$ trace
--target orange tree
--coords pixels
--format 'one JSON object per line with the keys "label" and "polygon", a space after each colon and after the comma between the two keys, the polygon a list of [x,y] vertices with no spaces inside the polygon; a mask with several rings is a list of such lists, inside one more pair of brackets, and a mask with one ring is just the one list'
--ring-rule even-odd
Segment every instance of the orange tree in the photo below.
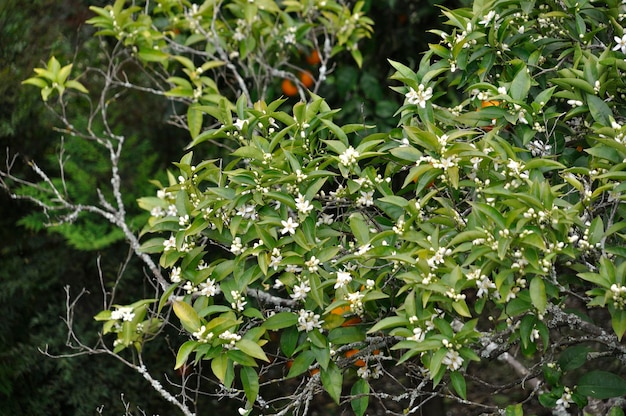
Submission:
{"label": "orange tree", "polygon": [[[362,415],[370,409],[410,415],[435,396],[490,414],[524,415],[524,404],[551,408],[559,415],[578,407],[591,414],[621,414],[619,397],[626,394],[626,381],[619,373],[626,349],[621,341],[626,328],[623,182],[626,156],[624,133],[624,6],[616,0],[601,6],[589,2],[475,1],[470,9],[443,10],[449,30],[436,32],[442,41],[428,46],[416,70],[393,61],[395,88],[403,99],[397,128],[380,132],[365,124],[336,125],[336,113],[315,90],[331,69],[329,58],[346,49],[361,63],[358,40],[369,34],[371,22],[356,4],[352,7],[331,1],[205,1],[201,6],[173,0],[129,8],[120,0],[113,6],[92,9],[99,15],[89,21],[117,42],[115,59],[140,60],[149,76],[141,86],[127,83],[119,71],[106,74],[114,87],[149,90],[173,102],[173,121],[190,132],[189,150],[168,174],[167,183],[156,182],[156,195],[139,198],[138,204],[150,214],[139,238],[126,226],[119,198],[94,207],[60,205],[71,213],[81,209],[100,214],[123,229],[137,255],[146,263],[155,296],[123,304],[112,304],[95,318],[103,323],[102,340],[95,350],[113,355],[144,376],[151,386],[187,416],[199,411],[197,397],[207,395],[239,401],[239,414],[308,414],[314,398],[324,390],[336,403]],[[71,70],[53,60],[27,82],[41,87],[44,98],[59,93],[61,106],[67,105],[67,88],[85,93],[84,85],[67,77]],[[146,342],[174,342],[173,364],[183,375],[182,384],[158,379],[141,353]],[[303,69],[290,62],[316,49],[321,64],[311,91],[306,91],[295,75]],[[286,77],[299,87],[300,102],[294,104],[271,95]],[[102,145],[110,149],[112,163],[124,138],[106,130]],[[46,208],[65,200],[51,179],[51,199],[30,195]],[[204,157],[215,145],[225,149],[221,158]],[[175,341],[162,333],[173,326],[179,331]],[[505,364],[511,371],[493,371]],[[113,196],[117,197],[114,167]]]}

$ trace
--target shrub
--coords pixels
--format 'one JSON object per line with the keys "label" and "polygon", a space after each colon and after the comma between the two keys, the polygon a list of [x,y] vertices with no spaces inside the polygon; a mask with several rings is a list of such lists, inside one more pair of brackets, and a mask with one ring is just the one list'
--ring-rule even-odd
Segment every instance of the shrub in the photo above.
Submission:
{"label": "shrub", "polygon": [[[366,124],[335,124],[336,111],[314,92],[324,78],[329,58],[345,48],[360,63],[357,41],[369,33],[371,21],[362,15],[359,2],[351,9],[331,1],[235,1],[219,4],[209,1],[200,6],[164,1],[148,13],[119,1],[112,7],[94,8],[99,35],[115,37],[126,50],[169,83],[163,94],[182,108],[174,119],[190,131],[192,151],[184,155],[154,196],[139,198],[139,205],[150,213],[138,252],[150,267],[159,297],[113,306],[95,317],[103,323],[104,347],[120,354],[140,354],[145,341],[157,342],[162,327],[181,324],[175,368],[194,366],[182,387],[161,385],[142,364],[131,364],[168,400],[190,415],[193,390],[241,401],[240,413],[307,414],[315,394],[325,390],[337,404],[348,403],[361,416],[371,404],[398,414],[416,412],[429,398],[440,396],[493,413],[523,414],[522,403],[537,396],[540,405],[562,412],[592,403],[606,412],[626,390],[618,365],[626,352],[620,339],[626,333],[622,197],[626,149],[623,137],[624,90],[621,71],[624,67],[623,5],[613,1],[601,6],[588,2],[475,1],[470,9],[443,10],[450,32],[436,31],[442,42],[430,45],[416,71],[393,60],[395,91],[404,96],[398,128],[380,133]],[[321,63],[313,91],[306,92],[288,62],[301,51],[317,50]],[[286,77],[299,87],[300,103],[268,98]],[[495,386],[496,392],[520,389],[504,403],[476,396],[482,386]],[[499,358],[514,370],[501,382],[490,378]],[[217,145],[229,150],[216,160],[205,157]]]}

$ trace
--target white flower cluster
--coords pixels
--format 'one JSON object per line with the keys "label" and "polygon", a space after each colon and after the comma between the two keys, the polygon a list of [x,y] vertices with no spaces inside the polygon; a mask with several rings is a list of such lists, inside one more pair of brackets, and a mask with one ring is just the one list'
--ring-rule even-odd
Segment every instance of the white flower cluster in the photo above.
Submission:
{"label": "white flower cluster", "polygon": [[351,312],[357,315],[362,315],[364,311],[363,302],[364,295],[361,291],[357,291],[353,293],[349,293],[344,297],[350,304],[350,308]]}
{"label": "white flower cluster", "polygon": [[296,203],[296,208],[298,212],[304,215],[307,215],[313,210],[314,206],[307,200],[305,198],[302,194],[298,193],[298,196],[295,201]]}
{"label": "white flower cluster", "polygon": [[432,98],[432,93],[433,91],[431,87],[426,87],[422,84],[418,85],[418,90],[413,89],[415,88],[410,87],[409,92],[406,93],[405,96],[409,104],[417,105],[421,108],[425,108],[426,102]]}
{"label": "white flower cluster", "polygon": [[320,329],[324,321],[320,319],[320,315],[316,314],[312,311],[301,309],[298,314],[298,331],[302,331],[309,332],[316,328]]}
{"label": "white flower cluster", "polygon": [[449,370],[454,371],[458,370],[463,365],[464,359],[460,355],[458,351],[454,349],[449,349],[443,359],[442,364],[446,365]]}
{"label": "white flower cluster", "polygon": [[270,262],[268,266],[269,267],[274,268],[272,269],[277,270],[280,265],[280,263],[283,259],[283,257],[279,248],[275,247],[272,251],[270,257]]}
{"label": "white flower cluster", "polygon": [[360,153],[355,149],[351,146],[350,146],[340,155],[339,156],[339,160],[341,164],[347,167],[349,167],[357,163]]}
{"label": "white flower cluster", "polygon": [[563,395],[558,399],[557,398],[556,404],[557,408],[559,408],[566,409],[570,407],[570,403],[573,403],[572,397],[572,393],[571,389],[566,386],[565,385]]}
{"label": "white flower cluster", "polygon": [[379,362],[374,365],[370,366],[362,366],[357,369],[357,375],[364,379],[379,379],[382,374],[382,366]]}
{"label": "white flower cluster", "polygon": [[446,256],[452,255],[452,250],[448,248],[443,247],[439,247],[435,252],[433,256],[427,259],[427,263],[431,269],[436,269],[440,265],[444,263]]}
{"label": "white flower cluster", "polygon": [[305,266],[307,266],[308,270],[310,273],[314,273],[318,271],[320,260],[315,257],[317,256],[312,256],[309,260],[305,261]]}
{"label": "white flower cluster", "polygon": [[243,253],[243,252],[247,248],[243,245],[240,237],[235,237],[231,245],[230,250],[234,255],[239,255]]}
{"label": "white flower cluster", "polygon": [[612,293],[613,305],[618,309],[623,310],[626,303],[626,286],[622,285],[612,284],[610,288]]}
{"label": "white flower cluster", "polygon": [[219,335],[219,339],[221,339],[228,342],[224,344],[227,349],[235,349],[236,347],[236,342],[240,341],[242,337],[236,333],[231,333],[228,329],[221,334]]}
{"label": "white flower cluster", "polygon": [[246,303],[245,298],[240,292],[236,290],[232,290],[231,293],[233,300],[231,303],[231,308],[241,312],[244,310]]}
{"label": "white flower cluster", "polygon": [[209,332],[207,333],[206,327],[207,326],[203,325],[198,329],[198,331],[192,333],[193,336],[201,343],[207,343],[212,340],[214,336],[213,332]]}
{"label": "white flower cluster", "polygon": [[129,307],[117,307],[117,309],[111,312],[111,319],[114,320],[131,321],[134,319],[135,315],[133,308]]}

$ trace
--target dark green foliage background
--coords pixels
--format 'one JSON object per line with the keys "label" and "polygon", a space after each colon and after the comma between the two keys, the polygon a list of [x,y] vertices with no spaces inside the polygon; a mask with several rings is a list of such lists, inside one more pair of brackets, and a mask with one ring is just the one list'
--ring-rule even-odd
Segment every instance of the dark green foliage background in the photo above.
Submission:
{"label": "dark green foliage background", "polygon": [[[140,405],[149,414],[158,413],[164,404],[147,386],[146,382],[109,357],[87,356],[53,359],[40,352],[47,347],[51,354],[72,353],[66,346],[67,329],[62,319],[65,315],[65,285],[75,297],[84,287],[90,293],[82,298],[77,311],[75,331],[86,344],[94,345],[99,327],[91,318],[103,307],[97,260],[99,255],[106,286],[112,285],[128,249],[118,232],[98,218],[81,217],[75,225],[45,229],[42,225],[46,218],[28,203],[12,201],[6,194],[0,194],[0,301],[2,305],[0,324],[0,415],[94,415],[100,408],[103,414],[123,414],[122,394],[127,402]],[[75,61],[73,77],[88,65],[97,65],[102,58],[98,40],[91,36],[91,29],[83,23],[91,14],[88,7],[94,4],[102,6],[105,1],[5,0],[0,5],[0,142],[2,150],[10,148],[11,154],[19,153],[15,174],[34,180],[24,161],[35,160],[42,168],[55,170],[60,134],[53,131],[55,120],[42,103],[37,89],[19,84],[53,54],[64,64]],[[375,36],[361,46],[364,57],[363,69],[358,69],[348,56],[339,61],[320,92],[332,107],[343,107],[339,122],[364,122],[386,131],[398,123],[392,116],[402,99],[388,88],[389,58],[415,66],[429,43],[437,40],[425,31],[441,21],[435,1],[389,0],[371,0],[367,6],[376,23]],[[127,93],[116,107],[109,120],[117,132],[127,137],[126,158],[121,163],[127,207],[135,229],[139,229],[142,219],[134,201],[136,197],[153,193],[148,181],[167,168],[172,160],[178,160],[188,139],[165,123],[166,109],[150,98]],[[109,171],[98,150],[81,141],[65,137],[65,147],[76,156],[65,165],[70,191],[89,202],[95,188],[106,185]],[[151,289],[133,284],[143,281],[140,267],[131,263],[126,269],[119,290],[120,301],[137,298]],[[151,351],[148,358],[158,371],[173,378],[173,351]],[[84,123],[88,108],[85,104],[75,116],[78,124]],[[459,2],[447,1],[447,7],[457,7]]]}

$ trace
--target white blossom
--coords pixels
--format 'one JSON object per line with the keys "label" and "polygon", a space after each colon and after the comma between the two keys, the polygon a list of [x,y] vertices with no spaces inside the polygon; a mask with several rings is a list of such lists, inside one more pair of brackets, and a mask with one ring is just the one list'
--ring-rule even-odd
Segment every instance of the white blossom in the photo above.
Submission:
{"label": "white blossom", "polygon": [[306,299],[308,293],[311,289],[309,284],[308,281],[302,281],[298,284],[294,285],[293,289],[293,293],[289,296],[293,299],[296,300],[302,300]]}
{"label": "white blossom", "polygon": [[349,272],[343,271],[336,272],[336,274],[337,278],[334,287],[336,289],[343,287],[349,283],[352,279],[352,277]]}
{"label": "white blossom", "polygon": [[225,344],[226,348],[231,349],[235,347],[236,342],[241,340],[241,336],[235,333],[231,333],[228,329],[221,334],[219,336],[220,339],[227,341],[227,344]]}
{"label": "white blossom", "polygon": [[313,205],[307,200],[305,198],[302,194],[299,193],[298,196],[295,201],[296,203],[296,209],[301,213],[305,215],[306,215],[314,209]]}
{"label": "white blossom", "polygon": [[299,223],[295,222],[290,216],[287,220],[288,221],[282,220],[281,223],[284,228],[281,230],[281,234],[286,234],[288,233],[292,235],[295,233],[297,227],[298,227]]}
{"label": "white blossom", "polygon": [[173,283],[177,283],[181,281],[181,267],[174,267],[171,272],[170,275],[170,281]]}
{"label": "white blossom", "polygon": [[496,287],[494,283],[486,276],[482,275],[484,276],[481,276],[481,280],[478,280],[476,284],[478,289],[477,295],[478,297],[482,297],[488,294],[489,293],[489,289],[495,289]]}
{"label": "white blossom", "polygon": [[455,371],[459,369],[462,365],[464,361],[463,359],[456,350],[448,350],[448,351],[442,361],[443,364],[446,365],[449,370]]}
{"label": "white blossom", "polygon": [[176,248],[176,240],[175,236],[171,235],[168,239],[163,242],[164,250],[164,251],[175,250]]}
{"label": "white blossom", "polygon": [[282,255],[280,251],[276,246],[272,251],[270,258],[270,262],[268,266],[268,267],[272,267],[275,270],[277,270],[280,264],[280,263],[283,259]]}
{"label": "white blossom", "polygon": [[310,259],[305,262],[305,264],[307,267],[309,272],[313,273],[317,272],[318,268],[319,263],[320,265],[320,260],[315,257],[317,256],[312,256]]}
{"label": "white blossom", "polygon": [[210,279],[205,282],[200,283],[198,286],[199,292],[201,295],[211,297],[216,295],[220,293],[220,287],[217,283],[216,285],[215,279]]}
{"label": "white blossom", "polygon": [[413,335],[408,337],[407,336],[407,340],[419,342],[421,342],[425,339],[425,335],[426,333],[422,328],[418,327],[417,327],[413,329]]}
{"label": "white blossom", "polygon": [[247,120],[237,119],[236,120],[233,124],[237,129],[241,131],[246,123],[247,123]]}
{"label": "white blossom", "polygon": [[621,50],[622,53],[626,54],[626,32],[621,38],[617,36],[614,37],[616,44],[613,48],[614,51],[619,50]]}
{"label": "white blossom", "polygon": [[157,207],[152,208],[150,212],[152,217],[159,218],[164,217],[166,213],[165,212],[163,208],[159,206],[155,206]]}
{"label": "white blossom", "polygon": [[360,191],[361,196],[357,198],[356,203],[360,206],[370,207],[370,206],[374,205],[374,201],[373,196],[374,192],[373,190],[371,191]]}
{"label": "white blossom", "polygon": [[410,104],[417,105],[422,108],[425,108],[427,102],[432,96],[432,87],[425,88],[423,84],[419,84],[417,92],[414,88],[410,87],[409,92],[405,94],[405,96]]}

